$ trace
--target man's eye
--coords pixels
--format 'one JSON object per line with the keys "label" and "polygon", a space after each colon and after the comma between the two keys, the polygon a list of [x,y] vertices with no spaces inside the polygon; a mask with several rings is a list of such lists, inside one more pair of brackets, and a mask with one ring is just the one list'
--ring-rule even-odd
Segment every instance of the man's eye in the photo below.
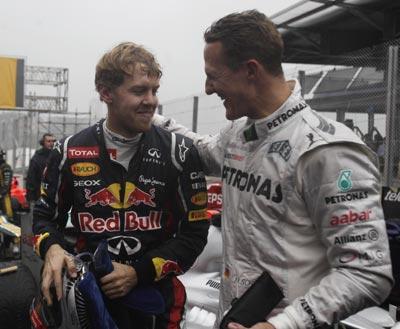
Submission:
{"label": "man's eye", "polygon": [[141,95],[145,93],[145,90],[141,89],[135,89],[131,91],[136,95]]}

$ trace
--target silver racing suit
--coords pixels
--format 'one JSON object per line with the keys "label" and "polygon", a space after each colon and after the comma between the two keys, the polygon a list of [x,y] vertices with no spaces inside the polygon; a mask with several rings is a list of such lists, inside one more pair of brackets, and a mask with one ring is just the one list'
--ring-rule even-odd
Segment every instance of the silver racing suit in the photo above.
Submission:
{"label": "silver racing suit", "polygon": [[256,121],[245,118],[235,121],[214,137],[199,137],[171,120],[156,115],[155,122],[170,130],[182,132],[197,140],[197,145],[206,173],[222,177],[223,185],[223,263],[219,307],[219,321],[235,297],[240,297],[263,271],[268,271],[282,290],[285,297],[267,320],[278,329],[305,328],[316,328],[346,317],[369,305],[381,303],[389,293],[393,282],[387,236],[380,200],[381,186],[374,153],[349,129],[338,122],[324,118],[310,108],[300,95],[298,82],[284,104],[270,116]]}

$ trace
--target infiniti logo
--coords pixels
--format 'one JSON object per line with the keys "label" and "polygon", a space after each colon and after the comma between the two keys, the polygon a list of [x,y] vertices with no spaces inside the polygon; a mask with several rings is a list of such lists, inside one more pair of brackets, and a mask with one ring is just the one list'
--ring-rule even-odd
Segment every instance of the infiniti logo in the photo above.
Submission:
{"label": "infiniti logo", "polygon": [[128,256],[134,255],[136,253],[141,249],[141,241],[133,237],[121,236],[117,236],[112,238],[107,239],[108,245],[108,251],[113,254],[119,256],[123,256],[124,252]]}
{"label": "infiniti logo", "polygon": [[161,157],[161,153],[159,149],[156,148],[152,148],[148,150],[148,154],[153,157],[155,157],[159,159]]}

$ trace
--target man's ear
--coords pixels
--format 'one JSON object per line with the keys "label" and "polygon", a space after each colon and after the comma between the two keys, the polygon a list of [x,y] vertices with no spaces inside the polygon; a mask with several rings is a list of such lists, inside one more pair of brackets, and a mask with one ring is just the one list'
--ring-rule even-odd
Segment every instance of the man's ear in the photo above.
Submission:
{"label": "man's ear", "polygon": [[250,59],[245,62],[246,72],[248,80],[249,79],[253,79],[257,77],[260,73],[261,65],[258,61],[254,59]]}
{"label": "man's ear", "polygon": [[101,86],[99,92],[100,96],[100,100],[105,102],[107,104],[111,104],[113,99],[113,94],[109,87],[103,86]]}

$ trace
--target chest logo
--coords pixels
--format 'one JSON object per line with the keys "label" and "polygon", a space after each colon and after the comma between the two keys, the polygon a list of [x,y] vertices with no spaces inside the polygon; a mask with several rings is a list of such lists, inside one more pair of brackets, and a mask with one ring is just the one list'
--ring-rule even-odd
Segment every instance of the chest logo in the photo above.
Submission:
{"label": "chest logo", "polygon": [[352,187],[353,186],[352,184],[351,177],[352,171],[350,170],[341,170],[339,176],[337,183],[337,185],[339,189],[341,192],[345,192],[349,191]]}
{"label": "chest logo", "polygon": [[89,162],[79,162],[72,165],[71,164],[71,169],[72,173],[76,176],[84,177],[94,175],[100,172],[100,168],[97,164]]}
{"label": "chest logo", "polygon": [[290,145],[288,140],[283,140],[285,141],[279,141],[272,143],[268,152],[269,153],[277,153],[286,161],[288,161],[291,155],[291,151],[292,149]]}

